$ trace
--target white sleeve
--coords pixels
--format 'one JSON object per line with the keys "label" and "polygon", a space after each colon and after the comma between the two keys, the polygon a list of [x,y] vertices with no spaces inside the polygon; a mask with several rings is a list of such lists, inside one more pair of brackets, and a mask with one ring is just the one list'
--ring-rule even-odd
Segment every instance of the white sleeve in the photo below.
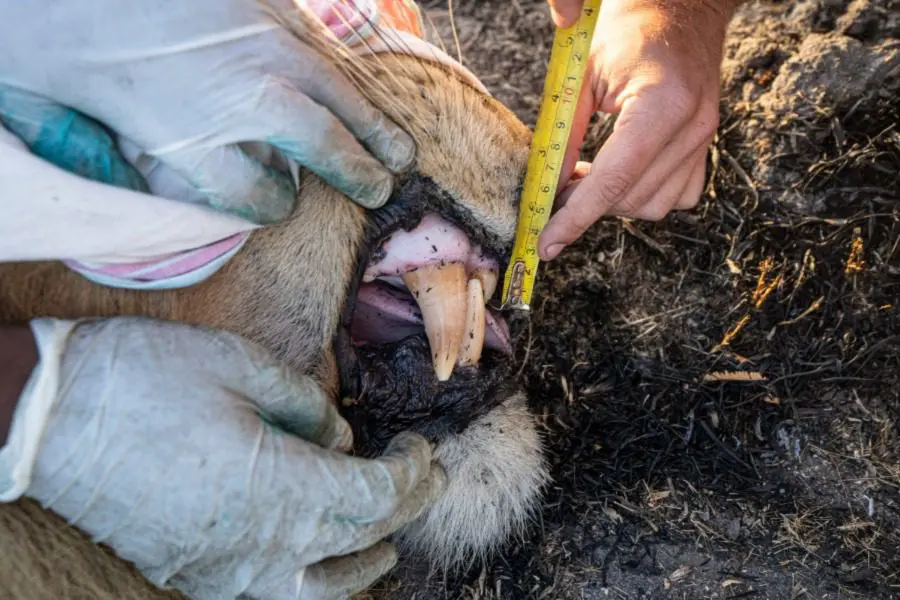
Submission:
{"label": "white sleeve", "polygon": [[34,319],[30,324],[38,351],[38,361],[18,400],[9,429],[9,436],[4,446],[0,449],[0,503],[11,502],[21,497],[30,485],[33,468],[38,456],[46,427],[58,395],[60,368],[68,337],[77,324],[76,320]]}
{"label": "white sleeve", "polygon": [[0,126],[0,205],[3,209],[0,225],[0,262],[73,259],[88,262],[123,263],[174,252],[193,249],[257,227],[253,223],[203,207],[104,184],[74,175],[32,154],[20,140]]}

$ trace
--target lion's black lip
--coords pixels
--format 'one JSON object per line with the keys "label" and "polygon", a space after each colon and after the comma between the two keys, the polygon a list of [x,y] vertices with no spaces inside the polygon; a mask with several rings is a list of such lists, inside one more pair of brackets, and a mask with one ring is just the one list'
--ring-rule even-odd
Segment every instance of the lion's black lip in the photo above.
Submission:
{"label": "lion's black lip", "polygon": [[365,271],[373,253],[390,234],[400,229],[410,230],[417,226],[426,213],[435,212],[461,228],[472,241],[479,244],[487,255],[497,260],[502,269],[511,244],[501,240],[482,227],[430,178],[414,172],[405,179],[385,206],[371,212],[357,258],[356,269],[350,283],[347,298],[333,342],[334,350],[338,365],[340,394],[342,398],[359,398],[362,389],[360,363],[350,335],[350,328],[359,291]]}
{"label": "lion's black lip", "polygon": [[448,436],[461,433],[475,420],[487,414],[512,394],[515,385],[510,377],[510,363],[497,353],[486,353],[478,366],[460,367],[448,381],[440,382],[434,377],[427,337],[422,333],[377,347],[365,346],[358,350],[367,366],[363,378],[362,393],[342,407],[342,415],[348,420],[354,433],[354,449],[358,455],[371,457],[380,454],[394,436],[402,431],[417,432],[436,444]]}
{"label": "lion's black lip", "polygon": [[508,255],[512,245],[511,240],[503,240],[483,226],[448,193],[429,177],[414,172],[407,177],[386,205],[379,209],[370,212],[370,218],[365,235],[364,242],[367,258],[372,249],[377,247],[387,235],[400,228],[409,230],[415,227],[427,213],[437,213],[461,229],[471,241],[480,245],[486,254],[499,261]]}

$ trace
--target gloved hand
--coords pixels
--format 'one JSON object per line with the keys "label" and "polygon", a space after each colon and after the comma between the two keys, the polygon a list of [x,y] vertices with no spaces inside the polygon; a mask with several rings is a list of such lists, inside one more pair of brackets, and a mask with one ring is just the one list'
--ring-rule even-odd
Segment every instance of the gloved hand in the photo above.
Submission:
{"label": "gloved hand", "polygon": [[0,262],[71,259],[101,263],[123,263],[196,248],[259,227],[233,215],[215,211],[202,205],[162,198],[138,191],[143,187],[143,179],[133,176],[130,165],[111,153],[97,152],[96,161],[74,153],[61,157],[62,169],[32,153],[19,138],[0,125],[0,203],[3,207],[3,217],[0,221]]}
{"label": "gloved hand", "polygon": [[[741,0],[700,1],[696,0],[608,0],[602,3],[587,71],[560,180],[556,211],[538,239],[541,260],[551,260],[605,214],[651,220],[661,219],[673,209],[690,209],[698,203],[704,187],[708,148],[717,130],[722,48],[728,21]],[[576,161],[592,114],[597,110],[618,115],[613,132],[591,163]],[[557,26],[574,25],[585,0],[548,0]]]}
{"label": "gloved hand", "polygon": [[[296,194],[289,176],[255,159],[248,147],[266,145],[311,170],[369,209],[383,205],[394,186],[391,171],[398,172],[410,165],[415,151],[412,139],[364,99],[338,70],[328,67],[321,56],[268,17],[260,0],[162,0],[149,4],[136,0],[86,0],[40,4],[0,0],[0,120],[44,158],[58,165],[113,155],[111,146],[88,116],[123,137],[134,153],[162,163],[163,171],[188,183],[211,206],[264,225],[285,217],[294,206]],[[275,0],[271,3],[285,10],[298,10],[292,0]],[[184,187],[165,178],[162,188]],[[105,159],[116,170],[121,157]]]}
{"label": "gloved hand", "polygon": [[19,401],[2,462],[15,477],[4,485],[6,502],[23,491],[132,562],[156,585],[170,584],[194,599],[335,599],[359,592],[392,567],[397,557],[391,545],[378,541],[421,513],[446,487],[446,474],[432,462],[429,444],[417,434],[399,435],[383,457],[371,461],[342,454],[351,445],[351,430],[312,379],[296,375],[257,346],[229,333],[137,317],[86,321],[32,320],[40,359]]}

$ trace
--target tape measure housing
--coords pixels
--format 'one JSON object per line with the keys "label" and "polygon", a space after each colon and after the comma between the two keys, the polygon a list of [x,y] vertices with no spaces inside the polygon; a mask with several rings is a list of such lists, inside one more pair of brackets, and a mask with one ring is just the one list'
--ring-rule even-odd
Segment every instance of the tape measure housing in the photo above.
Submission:
{"label": "tape measure housing", "polygon": [[593,34],[600,10],[600,0],[586,0],[582,9],[582,15],[575,24],[565,29],[557,29],[546,75],[541,106],[532,140],[528,165],[519,209],[516,234],[512,255],[505,275],[501,310],[508,309],[529,310],[539,262],[537,246],[539,236],[548,222],[561,172],[587,65]]}

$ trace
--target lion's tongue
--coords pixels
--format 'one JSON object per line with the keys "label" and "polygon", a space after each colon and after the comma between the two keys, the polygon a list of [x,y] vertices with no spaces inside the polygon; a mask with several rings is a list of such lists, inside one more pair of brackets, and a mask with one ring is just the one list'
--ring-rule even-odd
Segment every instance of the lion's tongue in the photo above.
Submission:
{"label": "lion's tongue", "polygon": [[[352,338],[359,343],[381,344],[394,342],[423,331],[423,317],[420,309],[408,292],[380,282],[362,284],[357,300],[351,330]],[[485,307],[484,346],[511,355],[512,351],[508,327],[503,319],[492,309]]]}
{"label": "lion's tongue", "polygon": [[431,349],[434,369],[439,380],[448,380],[456,364],[477,364],[483,345],[507,353],[512,353],[506,323],[486,308],[485,304],[496,288],[498,271],[496,263],[484,256],[480,249],[472,247],[464,233],[435,214],[427,214],[414,230],[397,232],[384,243],[366,270],[358,298],[351,334],[357,342],[382,343],[396,341],[425,329]]}

